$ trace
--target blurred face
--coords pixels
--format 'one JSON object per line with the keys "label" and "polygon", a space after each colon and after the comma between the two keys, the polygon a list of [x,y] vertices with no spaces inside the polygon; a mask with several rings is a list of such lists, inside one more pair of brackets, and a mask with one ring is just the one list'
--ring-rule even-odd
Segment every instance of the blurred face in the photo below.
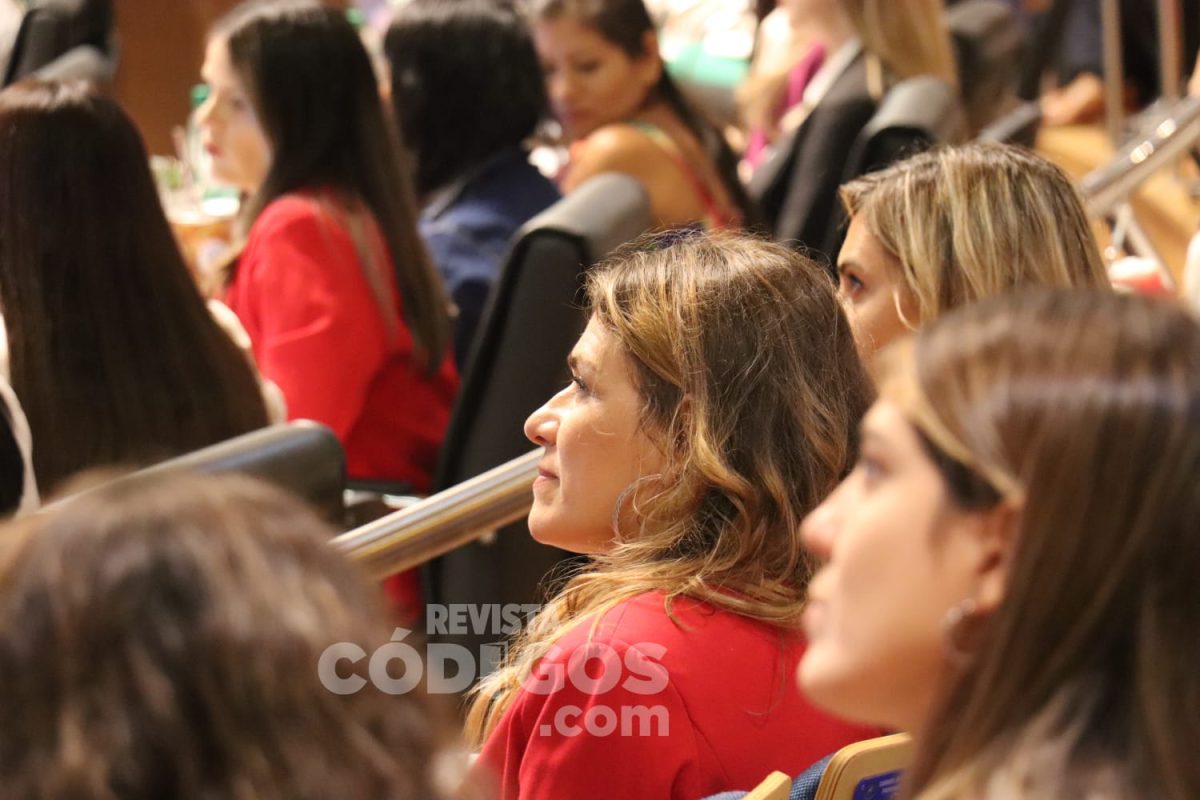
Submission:
{"label": "blurred face", "polygon": [[633,58],[593,29],[565,16],[533,23],[533,36],[545,76],[547,91],[554,114],[561,123],[568,138],[575,139],[586,137],[601,126],[629,119],[643,106],[659,78],[662,68],[653,34],[648,35],[644,55]]}
{"label": "blurred face", "polygon": [[838,0],[780,0],[778,5],[784,8],[793,26],[799,27],[811,21],[813,17],[825,18],[832,14],[842,14],[841,7]]}
{"label": "blurred face", "polygon": [[664,459],[639,425],[643,402],[632,380],[631,364],[612,335],[594,320],[590,322],[568,358],[573,381],[527,419],[524,432],[532,442],[546,448],[534,486],[534,504],[529,517],[530,530],[536,540],[578,553],[600,553],[610,548],[613,537],[613,517],[619,496],[640,477],[659,473]]}
{"label": "blurred face", "polygon": [[213,177],[249,193],[256,191],[265,179],[271,163],[271,150],[241,80],[234,68],[223,38],[215,37],[208,42],[201,76],[210,89],[209,97],[198,110],[197,118],[200,124],[203,146],[211,158]]}
{"label": "blurred face", "polygon": [[801,531],[806,545],[824,564],[811,583],[803,623],[810,643],[799,668],[800,685],[814,703],[847,718],[909,731],[919,728],[928,713],[946,668],[944,630],[947,613],[967,598],[980,598],[981,572],[989,554],[980,522],[991,512],[960,512],[948,497],[943,479],[921,445],[915,430],[893,403],[880,399],[864,419],[861,453],[856,467],[828,499],[805,519]]}
{"label": "blurred face", "polygon": [[919,314],[915,300],[904,283],[900,261],[885,249],[859,214],[851,218],[845,241],[838,256],[839,296],[853,329],[860,353],[865,359],[911,330],[905,321],[914,326],[919,324]]}

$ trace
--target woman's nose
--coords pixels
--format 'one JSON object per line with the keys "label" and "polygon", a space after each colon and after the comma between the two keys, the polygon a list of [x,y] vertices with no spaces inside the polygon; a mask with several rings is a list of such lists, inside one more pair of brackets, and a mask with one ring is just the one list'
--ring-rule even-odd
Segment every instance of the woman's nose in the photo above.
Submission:
{"label": "woman's nose", "polygon": [[552,104],[557,106],[563,104],[572,97],[574,83],[564,69],[560,70],[548,80],[548,94]]}
{"label": "woman's nose", "polygon": [[215,102],[211,92],[208,97],[196,108],[195,113],[196,122],[201,125],[210,125],[214,114]]}
{"label": "woman's nose", "polygon": [[558,425],[558,416],[550,407],[551,403],[546,403],[529,416],[524,425],[524,432],[528,439],[535,444],[544,447],[553,446],[556,440]]}
{"label": "woman's nose", "polygon": [[829,560],[838,522],[837,503],[837,491],[833,495],[829,496],[824,502],[806,516],[801,525],[801,538],[807,550],[822,561]]}

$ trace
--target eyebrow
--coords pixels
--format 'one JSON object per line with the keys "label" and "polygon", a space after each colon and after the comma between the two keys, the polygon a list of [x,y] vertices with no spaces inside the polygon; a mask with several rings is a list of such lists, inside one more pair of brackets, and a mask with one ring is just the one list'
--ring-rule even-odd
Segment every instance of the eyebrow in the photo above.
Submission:
{"label": "eyebrow", "polygon": [[585,357],[580,355],[573,350],[567,357],[567,364],[572,373],[582,373],[594,374],[596,370],[594,363]]}
{"label": "eyebrow", "polygon": [[877,446],[887,446],[888,442],[887,437],[883,435],[875,429],[864,424],[860,426],[859,435],[860,444],[873,443]]}

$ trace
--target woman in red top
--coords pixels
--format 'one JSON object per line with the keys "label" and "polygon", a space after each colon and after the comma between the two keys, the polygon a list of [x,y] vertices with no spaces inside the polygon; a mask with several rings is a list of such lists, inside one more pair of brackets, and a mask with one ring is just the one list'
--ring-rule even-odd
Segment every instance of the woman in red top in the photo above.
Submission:
{"label": "woman in red top", "polygon": [[345,446],[350,477],[402,482],[419,491],[427,489],[458,381],[449,352],[449,313],[441,283],[417,235],[414,200],[396,136],[384,114],[370,60],[352,26],[339,12],[306,2],[245,3],[217,24],[209,39],[202,74],[212,90],[198,117],[216,177],[238,186],[249,196],[242,215],[249,232],[228,284],[226,300],[247,328],[261,372],[283,390],[291,418],[311,418],[331,426]]}
{"label": "woman in red top", "polygon": [[791,677],[805,646],[798,629],[810,567],[799,536],[799,521],[830,491],[852,462],[854,430],[872,395],[848,326],[822,268],[782,246],[725,234],[629,251],[589,278],[590,322],[569,358],[573,380],[525,423],[528,438],[545,448],[528,523],[535,539],[595,558],[535,619],[510,650],[508,663],[481,684],[469,713],[469,733],[484,743],[479,765],[499,775],[502,798],[698,798],[726,789],[749,788],[774,769],[797,773],[819,758],[873,732],[831,719],[805,703]]}

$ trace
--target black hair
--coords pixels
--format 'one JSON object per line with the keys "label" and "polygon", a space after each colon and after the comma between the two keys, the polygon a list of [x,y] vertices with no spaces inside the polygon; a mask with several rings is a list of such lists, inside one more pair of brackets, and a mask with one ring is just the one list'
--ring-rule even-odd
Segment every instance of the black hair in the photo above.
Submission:
{"label": "black hair", "polygon": [[[594,29],[605,39],[634,59],[645,55],[645,36],[656,29],[643,0],[533,0],[530,11],[533,20],[551,20],[566,17],[573,18]],[[743,221],[749,225],[756,222],[758,216],[738,175],[736,157],[718,128],[689,102],[664,65],[658,83],[654,89],[698,140],[714,164],[724,187],[730,198],[742,213]]]}
{"label": "black hair", "polygon": [[416,160],[416,189],[422,196],[443,186],[505,150],[518,147],[531,136],[549,109],[539,61],[524,20],[511,8],[491,0],[414,0],[398,10],[387,32],[384,47],[390,67],[393,111]]}

